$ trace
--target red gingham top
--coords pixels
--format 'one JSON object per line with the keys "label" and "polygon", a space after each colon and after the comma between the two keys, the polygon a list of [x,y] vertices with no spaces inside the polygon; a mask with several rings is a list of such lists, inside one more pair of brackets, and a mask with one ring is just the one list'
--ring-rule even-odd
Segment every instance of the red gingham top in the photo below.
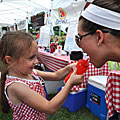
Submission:
{"label": "red gingham top", "polygon": [[116,110],[119,114],[120,112],[120,71],[111,71],[109,75],[108,75],[106,87],[105,96],[107,106],[108,110],[108,118],[112,116],[114,114],[114,110]]}
{"label": "red gingham top", "polygon": [[89,63],[89,69],[85,72],[85,76],[83,81],[81,85],[76,85],[72,87],[71,91],[80,91],[80,88],[87,88],[87,85],[89,76],[100,76],[98,75],[108,76],[108,75],[110,71],[110,69],[107,61],[101,68],[95,68],[95,66],[93,64]]}
{"label": "red gingham top", "polygon": [[6,93],[7,93],[6,90],[8,86],[14,82],[17,82],[22,83],[26,85],[32,89],[33,90],[45,97],[46,97],[45,90],[44,91],[44,86],[41,84],[44,84],[44,80],[41,78],[37,76],[35,72],[32,73],[32,74],[35,79],[36,80],[29,80],[16,77],[6,75],[5,90],[5,94],[8,100],[8,102],[10,106],[13,110],[13,120],[47,120],[47,115],[45,113],[41,112],[38,111],[29,106],[25,103],[23,101],[20,105],[16,105],[11,102]]}

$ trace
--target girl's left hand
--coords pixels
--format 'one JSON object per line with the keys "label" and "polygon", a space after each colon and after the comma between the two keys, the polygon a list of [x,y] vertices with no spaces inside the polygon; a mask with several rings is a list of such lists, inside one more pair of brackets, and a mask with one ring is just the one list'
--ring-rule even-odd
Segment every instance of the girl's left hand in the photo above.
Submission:
{"label": "girl's left hand", "polygon": [[74,70],[77,64],[77,61],[76,63],[72,63],[68,65],[69,69],[70,72]]}

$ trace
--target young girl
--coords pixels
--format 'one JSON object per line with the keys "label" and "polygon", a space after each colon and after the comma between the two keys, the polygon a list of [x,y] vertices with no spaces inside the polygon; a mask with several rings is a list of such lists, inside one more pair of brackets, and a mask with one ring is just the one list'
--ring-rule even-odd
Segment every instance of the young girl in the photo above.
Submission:
{"label": "young girl", "polygon": [[[35,63],[36,65],[38,61],[37,58],[38,48],[36,42],[33,37],[29,34],[24,32],[17,31],[15,32],[9,32],[5,34],[2,38],[0,42],[0,54],[1,60],[3,64],[2,63],[1,90],[1,94],[2,108],[3,112],[8,113],[9,111],[9,105],[13,110],[13,120],[19,120],[17,119],[24,120],[46,120],[47,118],[46,113],[51,114],[53,114],[61,107],[70,91],[73,86],[81,83],[83,79],[83,75],[76,75],[76,71],[75,64],[72,64],[65,67],[55,72],[47,72],[39,71],[34,69]],[[46,98],[46,96],[44,88],[44,80],[42,79],[56,81],[63,80],[74,68],[74,71],[67,83],[66,83],[64,87],[54,98],[49,101]]]}

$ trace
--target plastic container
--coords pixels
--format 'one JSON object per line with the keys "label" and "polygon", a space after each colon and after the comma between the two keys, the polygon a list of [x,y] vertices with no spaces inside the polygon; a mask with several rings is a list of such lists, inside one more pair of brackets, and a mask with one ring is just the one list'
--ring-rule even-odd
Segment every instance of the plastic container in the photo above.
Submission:
{"label": "plastic container", "polygon": [[[80,75],[86,72],[86,71],[89,67],[89,61],[88,60],[90,59],[84,60],[85,59],[80,59],[77,63],[76,68],[77,66],[77,69],[76,74],[79,75]],[[65,84],[67,82],[73,72],[73,71],[69,73],[66,77],[64,81],[65,81]]]}
{"label": "plastic container", "polygon": [[100,120],[106,120],[107,118],[107,111],[108,111],[105,100],[105,89],[107,80],[107,76],[90,76],[88,82],[87,97],[86,108],[87,106],[88,110],[89,108],[92,113],[100,118]]}
{"label": "plastic container", "polygon": [[[77,111],[85,105],[86,105],[87,90],[86,88],[80,88],[82,89],[78,92],[70,92],[65,101],[63,105],[61,106],[68,108],[70,112],[76,112]],[[61,87],[57,89],[59,90],[59,91],[63,88]]]}

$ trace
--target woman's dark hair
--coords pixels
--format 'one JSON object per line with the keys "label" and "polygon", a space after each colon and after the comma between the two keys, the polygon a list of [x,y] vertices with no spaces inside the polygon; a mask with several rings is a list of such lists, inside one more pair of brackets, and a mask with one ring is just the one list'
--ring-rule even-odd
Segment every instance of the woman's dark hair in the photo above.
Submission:
{"label": "woman's dark hair", "polygon": [[[82,29],[86,32],[90,32],[98,30],[96,29],[101,29],[101,30],[105,29],[109,30],[109,32],[113,35],[117,37],[120,37],[120,30],[115,30],[108,28],[102,26],[92,22],[88,20],[81,16],[79,19],[80,21],[82,19],[83,20]],[[94,4],[103,8],[105,8],[116,12],[120,13],[120,0],[95,0],[91,3]]]}
{"label": "woman's dark hair", "polygon": [[8,74],[9,67],[5,59],[5,56],[10,56],[17,60],[21,57],[27,55],[32,45],[32,42],[35,41],[32,35],[25,32],[15,31],[17,32],[8,32],[5,34],[3,36],[0,41],[0,58],[2,62],[1,74],[0,87],[0,94],[2,110],[4,113],[8,113],[9,111],[9,107],[10,109],[8,102],[4,93],[5,85],[6,78],[6,74]]}

